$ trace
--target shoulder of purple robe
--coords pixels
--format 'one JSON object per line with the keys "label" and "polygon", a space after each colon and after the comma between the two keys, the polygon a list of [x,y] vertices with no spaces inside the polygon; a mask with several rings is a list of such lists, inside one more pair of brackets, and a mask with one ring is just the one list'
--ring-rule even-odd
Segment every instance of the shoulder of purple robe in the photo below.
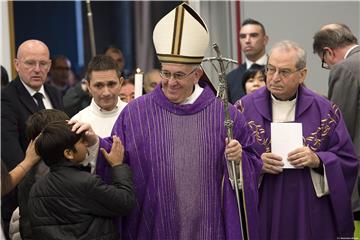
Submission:
{"label": "shoulder of purple robe", "polygon": [[235,107],[241,112],[244,114],[246,119],[251,119],[251,116],[260,114],[261,116],[271,122],[272,118],[270,97],[270,93],[265,86],[264,88],[259,89],[253,93],[251,94],[246,95],[239,100],[235,103]]}

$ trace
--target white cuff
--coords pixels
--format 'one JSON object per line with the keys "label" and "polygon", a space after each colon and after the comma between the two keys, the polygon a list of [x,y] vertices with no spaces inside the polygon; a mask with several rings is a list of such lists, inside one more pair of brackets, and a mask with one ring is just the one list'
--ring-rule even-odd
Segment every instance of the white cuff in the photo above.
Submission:
{"label": "white cuff", "polygon": [[329,194],[329,188],[326,176],[325,166],[323,166],[324,170],[324,175],[322,175],[316,172],[312,169],[310,167],[310,171],[311,177],[316,194],[318,198]]}
{"label": "white cuff", "polygon": [[82,163],[82,165],[86,166],[90,163],[91,168],[91,172],[92,174],[96,172],[95,171],[96,164],[99,148],[99,140],[97,140],[97,142],[93,145],[87,148],[88,152],[88,153],[85,159]]}

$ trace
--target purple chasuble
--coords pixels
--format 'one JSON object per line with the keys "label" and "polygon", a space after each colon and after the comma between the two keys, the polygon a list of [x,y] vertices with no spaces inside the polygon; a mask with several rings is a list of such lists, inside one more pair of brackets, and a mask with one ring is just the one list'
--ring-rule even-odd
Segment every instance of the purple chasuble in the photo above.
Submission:
{"label": "purple chasuble", "polygon": [[[235,196],[228,179],[226,162],[224,155],[226,132],[224,125],[224,115],[222,102],[218,100],[208,86],[204,86],[204,90],[199,98],[193,104],[185,105],[174,104],[168,101],[159,85],[153,92],[136,99],[128,104],[122,112],[115,124],[112,133],[119,136],[125,148],[125,162],[129,164],[133,172],[133,177],[136,190],[137,206],[130,215],[122,219],[121,239],[241,239],[240,225]],[[234,121],[234,137],[243,145],[243,165],[246,205],[249,224],[249,235],[254,239],[259,239],[258,214],[257,207],[258,195],[257,188],[262,162],[251,146],[255,143],[254,139],[244,117],[236,108],[230,105],[231,116]],[[111,172],[109,166],[100,155],[97,166],[97,173],[103,177],[105,181],[109,181]],[[101,140],[101,147],[110,148],[111,138]]]}
{"label": "purple chasuble", "polygon": [[[318,95],[301,85],[298,92],[295,115],[295,122],[302,123],[304,144],[310,147],[319,157],[324,165],[326,175],[329,187],[330,194],[317,198],[313,185],[309,168],[297,169],[285,169],[281,174],[264,174],[259,191],[259,201],[260,217],[261,239],[272,239],[276,240],[287,239],[304,239],[308,240],[329,239],[339,239],[343,237],[352,237],[354,232],[353,217],[351,206],[351,196],[358,170],[358,163],[350,137],[346,129],[340,110],[333,104],[323,97]],[[269,91],[264,87],[251,94],[246,96],[236,103],[237,108],[244,113],[245,117],[253,131],[257,142],[256,151],[260,154],[271,151],[270,123],[272,122],[271,103],[271,97]]]}

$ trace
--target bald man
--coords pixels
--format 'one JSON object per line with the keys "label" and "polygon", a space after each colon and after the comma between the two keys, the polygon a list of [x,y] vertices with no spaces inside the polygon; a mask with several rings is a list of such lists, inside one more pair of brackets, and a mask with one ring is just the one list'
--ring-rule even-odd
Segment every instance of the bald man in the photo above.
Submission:
{"label": "bald man", "polygon": [[[63,110],[62,99],[59,91],[45,83],[51,64],[49,49],[46,44],[38,40],[27,40],[20,45],[17,52],[17,57],[13,60],[18,76],[3,89],[1,95],[1,150],[1,158],[10,172],[24,158],[24,154],[28,144],[25,134],[25,122],[30,115],[42,109],[58,109]],[[13,199],[7,201],[6,199],[2,201],[2,216],[5,223],[9,221],[11,214],[17,205],[17,199],[12,195]]]}

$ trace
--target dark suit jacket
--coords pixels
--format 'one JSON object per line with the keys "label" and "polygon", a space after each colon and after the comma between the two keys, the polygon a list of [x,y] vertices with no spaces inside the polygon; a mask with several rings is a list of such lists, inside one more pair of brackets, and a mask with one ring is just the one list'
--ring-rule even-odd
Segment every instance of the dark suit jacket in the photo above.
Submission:
{"label": "dark suit jacket", "polygon": [[329,81],[328,97],[332,101],[340,108],[343,114],[346,125],[356,149],[358,157],[360,157],[360,45],[351,50],[346,59],[345,59],[334,65],[330,72]]}
{"label": "dark suit jacket", "polygon": [[[16,165],[22,161],[28,144],[26,140],[25,131],[26,126],[25,125],[26,121],[30,115],[38,111],[37,106],[32,96],[28,92],[21,82],[18,76],[16,79],[10,82],[8,86],[2,89],[1,100],[1,148],[1,157],[10,172]],[[53,87],[47,84],[44,85],[45,91],[49,97],[53,108],[63,110],[62,98],[60,92]]]}
{"label": "dark suit jacket", "polygon": [[226,76],[228,89],[229,102],[233,104],[245,94],[242,84],[242,78],[244,73],[247,69],[246,67],[246,63],[242,63],[244,64],[239,65],[239,67],[232,71]]}
{"label": "dark suit jacket", "polygon": [[[24,154],[27,148],[28,142],[25,135],[26,121],[30,115],[39,110],[33,98],[26,89],[18,77],[9,83],[1,92],[1,159],[10,172],[16,165],[24,159]],[[15,191],[10,192],[7,196],[2,198],[1,211],[2,209],[2,217],[4,225],[4,231],[8,231],[8,223],[12,213],[18,204],[16,188]],[[46,84],[44,85],[45,91],[50,99],[53,108],[63,110],[63,106],[60,92],[53,87]]]}
{"label": "dark suit jacket", "polygon": [[[332,67],[329,77],[329,81],[328,98],[332,101],[339,107],[343,115],[346,126],[351,137],[359,160],[360,160],[360,45],[351,50],[346,59],[339,62]],[[358,187],[354,189],[352,199],[353,211],[360,211],[360,199],[359,195],[360,191],[360,170],[359,168],[358,179]]]}

